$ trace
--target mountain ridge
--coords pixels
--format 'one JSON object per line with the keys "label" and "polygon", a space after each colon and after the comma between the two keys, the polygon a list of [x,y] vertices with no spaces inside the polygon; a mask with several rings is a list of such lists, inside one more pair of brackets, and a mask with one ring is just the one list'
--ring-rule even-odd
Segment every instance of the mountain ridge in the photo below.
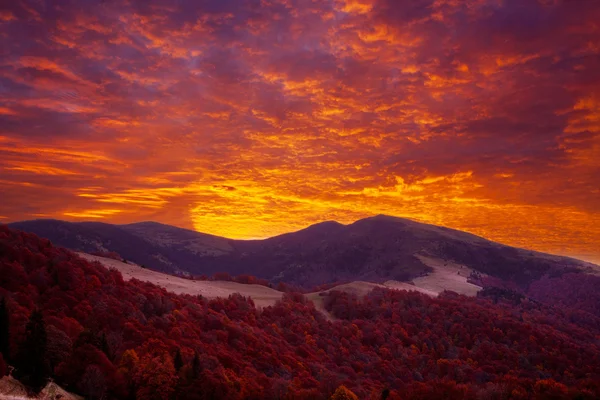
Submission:
{"label": "mountain ridge", "polygon": [[398,217],[377,215],[346,224],[330,221],[321,222],[297,231],[257,240],[234,240],[150,221],[120,225],[115,225],[98,222],[69,222],[57,220],[34,220],[11,223],[11,227],[35,233],[61,246],[84,252],[115,251],[124,258],[156,270],[168,272],[184,272],[196,275],[209,275],[219,272],[227,272],[233,275],[249,274],[276,282],[280,281],[305,286],[311,286],[339,281],[360,280],[382,283],[388,280],[407,281],[438,271],[451,263],[455,266],[523,284],[527,284],[547,273],[585,272],[593,269],[593,264],[576,259],[507,246],[470,233]]}

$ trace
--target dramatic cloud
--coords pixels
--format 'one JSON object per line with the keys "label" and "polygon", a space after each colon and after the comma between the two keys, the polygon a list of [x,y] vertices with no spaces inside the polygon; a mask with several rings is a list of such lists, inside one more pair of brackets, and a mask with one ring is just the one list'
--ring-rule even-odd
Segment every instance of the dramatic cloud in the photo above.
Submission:
{"label": "dramatic cloud", "polygon": [[467,230],[510,244],[600,260],[600,4],[592,1],[528,0],[328,0],[205,0],[53,1],[15,0],[0,10],[0,221],[49,217],[76,220],[94,219],[117,223],[151,219],[221,235],[245,238],[271,236],[329,218],[346,222],[377,213],[396,215]]}

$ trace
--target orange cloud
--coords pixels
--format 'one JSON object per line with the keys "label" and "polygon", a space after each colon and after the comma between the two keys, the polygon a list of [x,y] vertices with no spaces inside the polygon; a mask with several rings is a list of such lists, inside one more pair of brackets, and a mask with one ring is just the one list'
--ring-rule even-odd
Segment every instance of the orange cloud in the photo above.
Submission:
{"label": "orange cloud", "polygon": [[385,213],[463,229],[510,244],[597,259],[600,234],[600,163],[600,87],[599,6],[593,2],[484,1],[422,0],[399,2],[392,0],[339,0],[294,6],[294,1],[272,0],[255,9],[244,2],[181,2],[167,6],[157,1],[132,1],[123,7],[94,1],[85,9],[57,6],[39,7],[17,0],[0,14],[4,28],[0,40],[9,55],[0,64],[0,192],[4,201],[0,212],[6,222],[43,216],[76,220],[95,219],[118,223],[150,219],[235,238],[253,238],[275,235],[327,219],[349,222],[372,214]]}

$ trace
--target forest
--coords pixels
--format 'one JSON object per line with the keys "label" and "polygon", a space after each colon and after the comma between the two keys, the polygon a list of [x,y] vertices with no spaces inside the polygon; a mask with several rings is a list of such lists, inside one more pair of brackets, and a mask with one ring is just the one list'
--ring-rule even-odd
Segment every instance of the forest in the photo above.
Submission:
{"label": "forest", "polygon": [[[523,290],[489,285],[476,298],[446,292],[435,299],[416,292],[376,289],[363,298],[334,290],[323,296],[328,315],[319,312],[300,292],[288,291],[277,305],[258,310],[251,299],[236,295],[212,301],[199,296],[175,295],[147,282],[125,281],[119,272],[84,260],[68,250],[53,246],[49,240],[0,225],[0,375],[6,375],[11,365],[12,375],[36,392],[50,378],[69,391],[91,399],[337,399],[600,399],[600,322],[597,277],[588,276],[584,285],[579,273],[544,277]],[[241,281],[256,282],[256,277],[243,277]]]}

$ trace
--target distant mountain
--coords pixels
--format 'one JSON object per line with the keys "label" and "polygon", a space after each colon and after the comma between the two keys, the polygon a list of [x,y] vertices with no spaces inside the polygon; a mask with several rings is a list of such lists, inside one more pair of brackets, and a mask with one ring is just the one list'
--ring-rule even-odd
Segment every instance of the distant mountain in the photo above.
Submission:
{"label": "distant mountain", "polygon": [[232,251],[230,240],[218,237],[154,222],[144,222],[126,225],[115,225],[97,222],[82,222],[74,223],[58,220],[42,219],[13,223],[8,226],[25,231],[32,232],[41,237],[50,239],[54,244],[71,249],[90,253],[94,252],[113,251],[118,253],[124,258],[160,271],[170,272],[187,271],[198,262],[199,258],[218,256]]}
{"label": "distant mountain", "polygon": [[37,220],[13,223],[11,227],[30,232],[49,239],[55,244],[87,253],[98,251],[115,251],[125,258],[153,269],[169,272],[184,271],[197,275],[211,275],[217,272],[227,272],[233,275],[249,274],[276,282],[280,281],[306,286],[342,281],[358,280],[380,282],[389,280],[408,281],[430,273],[448,264],[522,284],[527,284],[549,273],[556,274],[591,270],[594,265],[579,260],[505,246],[465,232],[394,217],[379,215],[345,225],[335,222],[323,222],[298,231],[262,240],[233,240],[152,222],[145,222],[127,225],[116,225],[94,222],[73,223],[55,220]]}

